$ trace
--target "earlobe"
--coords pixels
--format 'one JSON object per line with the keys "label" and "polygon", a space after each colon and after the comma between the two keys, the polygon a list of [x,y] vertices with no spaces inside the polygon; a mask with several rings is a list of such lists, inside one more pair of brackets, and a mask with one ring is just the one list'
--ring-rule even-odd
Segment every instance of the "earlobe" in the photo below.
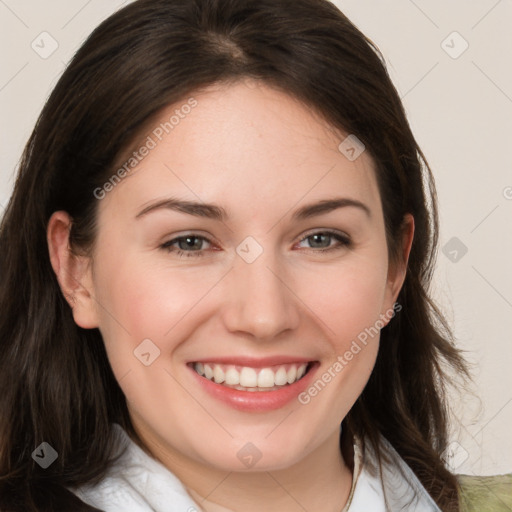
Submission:
{"label": "earlobe", "polygon": [[72,222],[68,213],[64,211],[57,211],[51,216],[47,228],[47,239],[51,264],[64,297],[72,309],[74,319],[76,324],[83,328],[98,328],[96,305],[93,294],[93,286],[90,257],[74,254],[69,245],[69,234]]}

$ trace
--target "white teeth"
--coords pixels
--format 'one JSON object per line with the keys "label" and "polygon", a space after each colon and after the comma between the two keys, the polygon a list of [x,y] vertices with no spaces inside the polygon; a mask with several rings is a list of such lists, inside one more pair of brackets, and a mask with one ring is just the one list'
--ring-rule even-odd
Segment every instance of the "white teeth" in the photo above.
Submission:
{"label": "white teeth", "polygon": [[292,365],[288,371],[287,374],[287,380],[288,384],[291,384],[296,381],[297,375],[297,367],[294,365]]}
{"label": "white teeth", "polygon": [[297,371],[297,380],[301,378],[305,374],[307,365],[305,364],[304,364],[300,366],[299,367]]}
{"label": "white teeth", "polygon": [[287,384],[287,374],[286,370],[282,365],[277,372],[276,371],[274,379],[275,381],[275,385],[279,385],[278,386]]}
{"label": "white teeth", "polygon": [[204,366],[205,377],[211,380],[213,376],[213,371],[210,365],[206,364]]}
{"label": "white teeth", "polygon": [[273,371],[269,368],[263,368],[258,375],[257,382],[257,387],[268,388],[275,386],[275,376]]}
{"label": "white teeth", "polygon": [[234,368],[230,368],[226,371],[225,376],[225,383],[229,385],[239,385],[240,383],[240,375],[238,371]]}
{"label": "white teeth", "polygon": [[198,374],[218,384],[224,384],[238,389],[250,391],[277,389],[288,384],[292,384],[302,378],[306,372],[307,364],[291,364],[262,368],[243,367],[231,365],[224,365],[212,363],[194,363],[194,369]]}
{"label": "white teeth", "polygon": [[215,365],[213,371],[213,377],[215,382],[219,384],[225,381],[225,375],[224,371],[219,365]]}
{"label": "white teeth", "polygon": [[258,377],[256,372],[253,368],[247,367],[243,367],[240,373],[240,385],[246,387],[256,387],[258,383]]}

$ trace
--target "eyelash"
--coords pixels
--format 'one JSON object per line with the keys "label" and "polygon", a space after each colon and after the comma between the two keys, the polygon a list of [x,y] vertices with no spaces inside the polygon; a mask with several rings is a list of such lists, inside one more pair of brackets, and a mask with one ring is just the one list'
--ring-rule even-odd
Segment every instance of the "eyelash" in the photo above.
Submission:
{"label": "eyelash", "polygon": [[[178,237],[167,242],[160,246],[160,248],[170,253],[174,253],[179,257],[204,257],[204,250],[190,251],[185,251],[178,248],[172,247],[175,243],[188,238],[204,240],[209,243],[212,242],[205,237],[191,233],[191,234]],[[338,232],[326,230],[327,231],[318,231],[308,234],[299,241],[300,243],[316,235],[327,235],[339,242],[339,245],[331,247],[318,249],[312,248],[308,249],[316,253],[321,252],[321,253],[326,252],[334,251],[351,245],[351,241],[349,237]]]}

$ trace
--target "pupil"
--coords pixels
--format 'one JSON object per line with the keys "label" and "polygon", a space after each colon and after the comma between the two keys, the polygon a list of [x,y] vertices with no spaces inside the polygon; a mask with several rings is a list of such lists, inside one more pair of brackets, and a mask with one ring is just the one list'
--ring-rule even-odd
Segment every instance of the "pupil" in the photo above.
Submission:
{"label": "pupil", "polygon": [[[198,237],[186,237],[180,241],[180,246],[182,242],[187,245],[186,246],[185,248],[200,248],[201,241],[200,241]],[[194,243],[194,241],[198,242],[200,243]],[[184,248],[183,246],[179,248]]]}
{"label": "pupil", "polygon": [[331,235],[323,234],[316,234],[312,236],[314,241],[313,243],[313,247],[320,239],[320,245],[316,245],[317,246],[325,247],[325,243],[324,245],[321,244],[321,240],[323,237],[324,241],[327,241],[327,245],[328,247],[329,236]]}

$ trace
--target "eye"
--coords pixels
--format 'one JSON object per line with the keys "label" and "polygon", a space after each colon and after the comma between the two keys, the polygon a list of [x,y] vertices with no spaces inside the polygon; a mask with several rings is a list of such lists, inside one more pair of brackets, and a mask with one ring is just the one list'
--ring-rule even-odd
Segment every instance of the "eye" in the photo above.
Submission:
{"label": "eye", "polygon": [[205,241],[208,244],[212,243],[207,238],[194,234],[190,234],[178,237],[177,237],[161,245],[161,249],[163,249],[170,253],[174,253],[180,257],[202,257],[204,249],[203,245]]}
{"label": "eye", "polygon": [[[318,232],[311,233],[302,238],[299,244],[309,240],[310,244],[310,249],[315,249],[315,252],[320,252],[336,250],[350,245],[351,241],[347,235],[333,231],[316,231]],[[334,245],[330,245],[333,241],[338,243]]]}
{"label": "eye", "polygon": [[[211,241],[205,237],[193,233],[174,238],[159,247],[169,253],[173,253],[180,257],[203,257],[206,249],[211,247],[204,247],[205,243],[211,246]],[[310,246],[305,248],[315,252],[324,252],[337,250],[350,245],[351,241],[347,235],[333,231],[318,231],[307,235],[300,240],[299,245],[309,240]]]}

